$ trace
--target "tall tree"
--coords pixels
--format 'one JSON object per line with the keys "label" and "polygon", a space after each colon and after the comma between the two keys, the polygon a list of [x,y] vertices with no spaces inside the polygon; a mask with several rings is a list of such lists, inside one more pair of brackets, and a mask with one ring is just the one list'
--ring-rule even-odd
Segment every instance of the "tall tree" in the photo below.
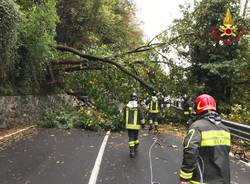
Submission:
{"label": "tall tree", "polygon": [[[183,18],[176,21],[172,31],[172,35],[178,35],[184,32],[193,32],[195,36],[184,37],[182,40],[177,40],[176,45],[180,48],[188,48],[189,61],[191,65],[190,68],[190,85],[199,86],[199,90],[198,93],[208,93],[214,96],[222,103],[231,104],[233,95],[233,89],[237,87],[236,79],[243,66],[241,65],[249,65],[249,63],[246,59],[249,55],[247,51],[250,47],[246,36],[241,42],[235,42],[228,44],[224,44],[218,41],[212,39],[211,27],[215,25],[219,26],[223,24],[223,19],[228,5],[226,0],[221,1],[203,0],[197,4],[192,12],[188,9],[182,8],[183,14]],[[243,25],[247,27],[244,20],[239,15],[239,6],[238,1],[232,1],[230,5],[234,20],[237,25]]]}
{"label": "tall tree", "polygon": [[59,43],[63,43],[78,49],[80,49],[83,47],[89,46],[97,44],[99,46],[104,45],[102,44],[108,45],[114,49],[118,48],[122,49],[133,46],[141,42],[141,32],[137,25],[137,22],[134,15],[135,9],[133,3],[127,0],[74,0],[70,1],[66,0],[59,0],[58,5],[58,14],[60,17],[60,23],[57,27],[57,40]]}
{"label": "tall tree", "polygon": [[18,8],[17,4],[15,4],[13,0],[6,0],[0,2],[0,56],[0,92],[5,92],[7,93],[11,91],[7,91],[12,88],[10,87],[14,81],[15,69],[16,52],[17,44],[17,33],[18,23],[21,19],[21,13]]}

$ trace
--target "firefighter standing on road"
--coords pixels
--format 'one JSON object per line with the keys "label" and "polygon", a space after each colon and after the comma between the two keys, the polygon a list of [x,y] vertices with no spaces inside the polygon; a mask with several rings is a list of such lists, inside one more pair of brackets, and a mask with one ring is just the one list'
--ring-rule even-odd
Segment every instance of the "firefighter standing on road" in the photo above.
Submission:
{"label": "firefighter standing on road", "polygon": [[160,98],[159,100],[159,96],[158,98],[157,95],[156,91],[153,91],[152,96],[146,101],[146,105],[149,105],[148,110],[149,122],[150,128],[149,126],[149,131],[153,129],[153,125],[154,123],[155,132],[159,131],[158,130],[158,121],[160,113],[161,103]]}
{"label": "firefighter standing on road", "polygon": [[131,98],[129,102],[126,106],[124,112],[124,120],[128,133],[129,141],[130,157],[132,158],[134,157],[138,147],[139,143],[138,137],[139,131],[139,130],[141,127],[141,125],[143,129],[144,127],[145,122],[143,113],[140,106],[139,105],[137,99],[137,95],[136,93],[132,93],[131,96]]}
{"label": "firefighter standing on road", "polygon": [[186,96],[184,99],[183,107],[184,111],[184,115],[187,117],[186,120],[187,125],[190,125],[195,119],[195,112],[192,106],[193,106],[193,104],[190,97],[187,98]]}
{"label": "firefighter standing on road", "polygon": [[183,144],[184,148],[183,153],[183,160],[182,165],[180,171],[180,176],[181,184],[199,183],[218,184],[230,184],[229,154],[231,141],[230,138],[230,134],[228,130],[221,122],[220,116],[216,111],[216,103],[213,97],[205,94],[196,98],[194,105],[194,109],[196,113],[196,121],[192,123],[190,127],[187,135],[184,140]]}

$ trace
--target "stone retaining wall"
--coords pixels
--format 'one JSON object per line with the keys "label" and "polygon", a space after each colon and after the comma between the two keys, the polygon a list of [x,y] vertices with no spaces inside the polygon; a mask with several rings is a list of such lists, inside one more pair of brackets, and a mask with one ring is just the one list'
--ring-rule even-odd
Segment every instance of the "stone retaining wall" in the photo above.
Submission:
{"label": "stone retaining wall", "polygon": [[73,97],[67,95],[63,95],[41,96],[34,96],[31,95],[27,96],[0,96],[0,129],[12,128],[18,126],[28,124],[32,124],[36,123],[39,119],[41,112],[43,112],[46,108],[50,108],[54,109],[59,108],[62,104],[69,103],[74,103],[74,101]]}

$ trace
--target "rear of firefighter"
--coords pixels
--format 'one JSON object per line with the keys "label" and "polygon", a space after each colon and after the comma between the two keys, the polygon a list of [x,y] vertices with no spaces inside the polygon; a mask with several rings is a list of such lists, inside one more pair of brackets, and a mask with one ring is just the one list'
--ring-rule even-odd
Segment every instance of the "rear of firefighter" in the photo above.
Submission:
{"label": "rear of firefighter", "polygon": [[146,105],[150,106],[148,108],[149,124],[150,125],[149,130],[153,130],[153,124],[154,126],[154,131],[157,132],[158,130],[159,119],[161,107],[161,99],[157,96],[157,92],[153,90],[152,95],[146,102]]}
{"label": "rear of firefighter", "polygon": [[138,137],[141,126],[144,128],[145,124],[144,116],[141,108],[139,104],[138,103],[137,98],[138,98],[136,93],[133,93],[132,92],[130,101],[129,101],[124,110],[124,118],[125,126],[128,132],[129,142],[129,154],[131,158],[133,158],[137,152],[138,147],[140,142],[139,141]]}
{"label": "rear of firefighter", "polygon": [[183,153],[183,160],[182,165],[180,171],[180,176],[181,184],[187,184],[192,183],[197,184],[201,183],[216,184],[230,184],[230,177],[229,154],[231,141],[231,137],[228,129],[221,123],[221,119],[219,115],[216,111],[216,103],[213,97],[205,94],[196,98],[194,105],[194,109],[196,114],[195,121],[190,125],[188,133],[184,140],[183,144],[184,148]]}

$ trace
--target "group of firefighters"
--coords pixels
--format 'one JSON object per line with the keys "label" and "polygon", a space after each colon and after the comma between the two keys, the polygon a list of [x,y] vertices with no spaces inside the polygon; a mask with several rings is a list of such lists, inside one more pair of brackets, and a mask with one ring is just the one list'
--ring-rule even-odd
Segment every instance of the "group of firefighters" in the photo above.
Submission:
{"label": "group of firefighters", "polygon": [[[125,126],[128,132],[129,142],[130,156],[132,159],[137,151],[137,149],[139,144],[138,135],[139,130],[142,126],[143,129],[145,127],[145,123],[144,114],[141,106],[138,102],[138,97],[136,93],[132,93],[129,101],[124,110],[124,118]],[[158,120],[160,112],[161,106],[161,99],[157,95],[155,91],[153,91],[153,95],[148,99],[145,101],[145,105],[148,105],[149,129],[149,131],[154,130],[155,134],[158,130]]]}
{"label": "group of firefighters", "polygon": [[[229,154],[231,141],[231,137],[229,131],[221,122],[221,118],[217,111],[215,99],[211,96],[204,93],[196,98],[190,111],[192,111],[192,115],[189,121],[189,128],[186,136],[183,141],[183,159],[179,174],[181,184],[191,184],[189,183],[198,184],[204,183],[213,184],[230,184]],[[138,150],[139,143],[138,135],[140,129],[145,127],[145,123],[144,114],[141,106],[138,102],[138,97],[136,93],[132,93],[130,100],[124,109],[124,118],[125,126],[128,132],[129,144],[129,154],[131,158],[134,158]],[[149,131],[154,130],[154,132],[158,132],[158,120],[162,104],[162,100],[154,90],[151,97],[147,100],[145,102],[148,108],[149,126]]]}

